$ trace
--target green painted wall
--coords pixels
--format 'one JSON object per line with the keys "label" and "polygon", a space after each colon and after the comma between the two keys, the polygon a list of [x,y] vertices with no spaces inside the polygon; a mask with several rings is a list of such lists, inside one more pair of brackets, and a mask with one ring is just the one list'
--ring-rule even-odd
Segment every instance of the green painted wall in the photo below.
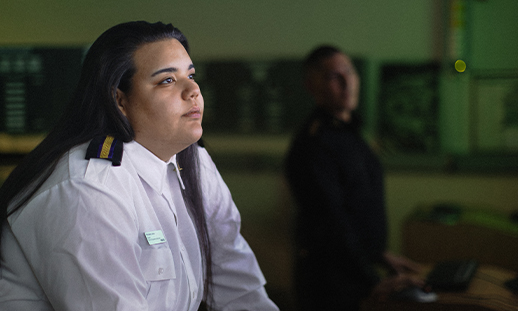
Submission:
{"label": "green painted wall", "polygon": [[131,20],[141,20],[171,22],[185,32],[191,42],[194,57],[208,58],[302,56],[315,45],[322,42],[332,42],[340,45],[352,53],[378,58],[413,59],[430,59],[433,54],[433,40],[436,27],[434,23],[435,0],[406,0],[389,2],[382,0],[359,1],[345,0],[315,1],[303,0],[299,1],[291,0],[284,1],[270,0],[257,1],[237,0],[206,1],[200,0],[182,1],[160,0],[145,2],[137,0],[119,1],[91,0],[55,0],[51,1],[31,0],[18,0],[0,2],[0,44],[58,44],[62,45],[90,43],[106,29],[118,23]]}
{"label": "green painted wall", "polygon": [[470,33],[469,38],[470,42],[469,51],[472,68],[481,70],[486,69],[490,70],[495,69],[501,70],[518,69],[518,1],[512,0],[494,0],[492,1],[472,1],[469,16],[471,20],[469,24],[469,29]]}
{"label": "green painted wall", "polygon": [[[489,125],[477,124],[481,118],[475,114],[477,110],[487,110],[495,112],[499,104],[499,98],[485,102],[486,107],[477,106],[478,99],[476,97],[477,78],[484,76],[492,75],[496,78],[507,75],[511,75],[518,79],[518,1],[510,0],[477,1],[473,0],[459,0],[464,12],[456,29],[450,26],[445,34],[445,69],[441,77],[440,134],[443,151],[456,154],[468,154],[478,151],[476,132],[488,126],[497,127],[501,126],[498,122]],[[466,62],[467,68],[465,72],[459,73],[454,70],[454,63],[459,58]],[[492,139],[496,141],[503,138],[496,134]],[[448,16],[444,16],[446,22],[449,22]],[[498,134],[498,129],[493,131]]]}

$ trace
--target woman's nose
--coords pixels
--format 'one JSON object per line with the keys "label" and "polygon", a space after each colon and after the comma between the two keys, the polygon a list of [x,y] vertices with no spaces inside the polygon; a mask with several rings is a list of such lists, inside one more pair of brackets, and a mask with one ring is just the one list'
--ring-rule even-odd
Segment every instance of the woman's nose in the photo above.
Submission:
{"label": "woman's nose", "polygon": [[182,98],[185,100],[193,99],[197,98],[200,94],[200,89],[198,85],[195,81],[191,80],[187,80],[189,81],[185,83],[185,85],[184,89],[182,93]]}

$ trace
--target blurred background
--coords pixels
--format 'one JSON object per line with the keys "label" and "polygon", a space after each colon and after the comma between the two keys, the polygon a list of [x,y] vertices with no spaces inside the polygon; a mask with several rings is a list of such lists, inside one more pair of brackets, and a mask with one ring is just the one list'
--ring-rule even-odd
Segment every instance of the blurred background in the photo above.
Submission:
{"label": "blurred background", "polygon": [[[376,148],[386,169],[386,198],[390,229],[390,250],[422,260],[427,259],[410,248],[404,234],[409,222],[438,205],[471,216],[471,223],[518,240],[518,229],[511,217],[518,209],[518,23],[518,0],[371,0],[365,1],[343,0],[320,1],[298,0],[143,1],[67,0],[18,0],[0,2],[0,183],[4,180],[18,161],[38,143],[56,120],[77,82],[82,57],[90,44],[106,29],[121,22],[139,20],[171,22],[185,33],[189,41],[198,81],[205,99],[204,138],[208,149],[227,183],[242,214],[242,231],[256,253],[268,282],[267,291],[283,310],[290,310],[292,305],[291,256],[292,219],[295,211],[282,176],[282,161],[293,133],[313,106],[301,82],[301,61],[312,48],[323,43],[337,45],[353,57],[362,81],[360,108],[364,121],[364,135]],[[465,61],[466,69],[458,71],[455,67],[456,60]],[[518,249],[506,250],[511,259],[518,257]]]}

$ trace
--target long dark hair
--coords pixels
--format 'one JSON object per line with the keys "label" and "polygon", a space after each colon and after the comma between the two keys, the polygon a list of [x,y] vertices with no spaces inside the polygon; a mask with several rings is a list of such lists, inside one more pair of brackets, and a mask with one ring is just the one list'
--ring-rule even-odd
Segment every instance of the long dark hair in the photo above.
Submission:
{"label": "long dark hair", "polygon": [[[111,135],[125,142],[133,141],[134,131],[126,118],[117,107],[116,98],[117,87],[124,92],[131,90],[131,80],[136,70],[133,61],[133,54],[142,44],[168,39],[177,39],[189,53],[187,38],[176,28],[169,24],[138,21],[120,24],[108,29],[93,43],[85,57],[78,85],[68,106],[60,120],[47,136],[13,171],[0,189],[0,234],[3,225],[8,225],[7,218],[26,203],[51,174],[56,166],[59,159],[72,147],[89,141],[99,135]],[[205,268],[204,300],[210,305],[212,298],[211,290],[212,280],[212,265],[210,244],[200,188],[197,144],[193,144],[177,155],[179,164],[184,168],[182,175],[186,188],[183,192],[185,202],[193,217],[199,240]]]}

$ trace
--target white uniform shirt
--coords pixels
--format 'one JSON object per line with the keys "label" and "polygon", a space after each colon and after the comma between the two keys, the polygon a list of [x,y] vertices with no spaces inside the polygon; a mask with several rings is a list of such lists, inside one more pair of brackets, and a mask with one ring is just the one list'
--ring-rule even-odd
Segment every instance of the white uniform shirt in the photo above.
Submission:
{"label": "white uniform shirt", "polygon": [[[20,311],[77,310],[158,310],[197,310],[203,295],[203,270],[199,245],[195,228],[188,214],[179,187],[184,186],[176,171],[175,156],[166,164],[136,142],[124,143],[124,153],[121,166],[112,166],[110,161],[99,159],[84,160],[87,144],[73,148],[62,158],[54,172],[28,203],[9,218],[10,227],[5,225],[2,234],[0,280],[0,310]],[[265,281],[252,251],[240,233],[240,217],[229,191],[206,150],[199,147],[202,192],[212,249],[215,308],[219,310],[279,310],[267,296],[264,287]],[[165,242],[150,245],[144,233],[164,235]]]}

